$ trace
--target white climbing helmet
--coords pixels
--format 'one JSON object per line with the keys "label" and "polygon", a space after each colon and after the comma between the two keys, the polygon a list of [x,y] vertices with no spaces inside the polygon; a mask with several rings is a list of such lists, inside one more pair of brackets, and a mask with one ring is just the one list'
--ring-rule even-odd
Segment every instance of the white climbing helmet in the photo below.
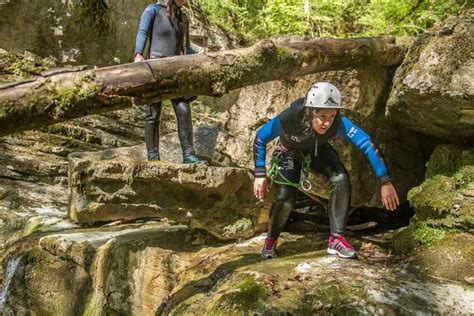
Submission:
{"label": "white climbing helmet", "polygon": [[339,90],[332,84],[327,82],[317,82],[311,87],[307,93],[306,98],[304,102],[304,106],[316,108],[323,108],[340,109],[342,108],[341,101],[341,94]]}

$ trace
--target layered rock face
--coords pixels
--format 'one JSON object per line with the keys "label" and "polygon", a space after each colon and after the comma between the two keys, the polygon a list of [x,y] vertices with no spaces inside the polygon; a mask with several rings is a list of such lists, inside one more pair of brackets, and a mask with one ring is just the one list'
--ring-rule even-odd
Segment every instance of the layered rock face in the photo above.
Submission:
{"label": "layered rock face", "polygon": [[452,142],[471,142],[474,137],[474,22],[474,10],[470,10],[460,17],[453,17],[436,27],[419,36],[408,53],[402,65],[398,68],[388,104],[388,111],[392,119],[402,125],[416,131]]}
{"label": "layered rock face", "polygon": [[165,217],[169,220],[188,223],[194,228],[204,229],[221,239],[232,239],[251,236],[255,233],[261,213],[266,212],[253,195],[252,186],[252,178],[246,169],[214,167],[203,165],[188,165],[165,162],[148,162],[143,159],[138,161],[145,153],[143,146],[133,148],[110,150],[103,152],[83,153],[70,156],[69,176],[70,198],[70,215],[73,220],[80,223]]}
{"label": "layered rock face", "polygon": [[208,237],[196,236],[186,226],[149,223],[97,229],[85,229],[42,237],[34,243],[34,248],[10,257],[6,265],[10,267],[7,293],[0,293],[3,315],[183,315],[207,315],[290,314],[297,315],[332,314],[474,314],[474,292],[457,284],[443,284],[420,278],[402,265],[393,264],[391,255],[375,244],[359,239],[351,239],[358,245],[364,260],[341,260],[326,255],[326,234],[298,235],[284,233],[280,240],[279,259],[261,261],[258,254],[264,237],[257,237],[241,243],[219,244]]}
{"label": "layered rock face", "polygon": [[[1,246],[9,245],[29,234],[39,230],[63,229],[76,226],[68,220],[67,181],[68,164],[66,156],[72,152],[95,151],[144,143],[144,112],[140,106],[129,109],[85,117],[47,127],[42,129],[4,137],[0,141],[0,241]],[[108,2],[111,27],[100,37],[86,21],[81,22],[76,18],[80,14],[79,1],[55,2],[40,1],[34,3],[18,1],[8,1],[0,4],[2,48],[11,48],[13,52],[28,49],[44,57],[50,55],[54,57],[42,58],[28,52],[16,54],[0,49],[1,84],[29,78],[62,63],[85,63],[92,65],[128,61],[133,51],[136,32],[141,12],[151,1],[127,2]],[[218,114],[196,103],[193,107],[195,147],[199,153],[209,156],[213,156],[217,133],[227,116],[223,111]],[[176,133],[177,126],[175,116],[169,102],[164,102],[161,118],[162,156],[169,161],[181,162],[181,151]],[[191,36],[195,39],[207,39],[196,43],[210,46],[214,50],[234,47],[230,38],[217,28],[195,19],[198,15],[192,14]],[[220,106],[226,108],[226,102],[219,101]],[[206,103],[217,101],[206,97]],[[68,53],[69,49],[73,51],[73,56]],[[217,41],[211,45],[210,40]]]}

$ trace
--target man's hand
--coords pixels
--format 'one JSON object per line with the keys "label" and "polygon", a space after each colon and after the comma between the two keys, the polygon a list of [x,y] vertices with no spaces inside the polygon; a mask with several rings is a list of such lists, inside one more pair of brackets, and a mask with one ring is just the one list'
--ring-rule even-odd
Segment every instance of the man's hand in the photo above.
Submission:
{"label": "man's hand", "polygon": [[134,62],[140,62],[144,61],[144,57],[142,55],[137,53],[134,58]]}
{"label": "man's hand", "polygon": [[254,188],[254,193],[255,197],[259,199],[263,199],[266,191],[268,182],[266,177],[256,177],[254,181],[254,185],[253,190]]}
{"label": "man's hand", "polygon": [[399,198],[393,185],[391,182],[385,182],[381,187],[381,199],[384,206],[387,210],[394,211],[400,203]]}

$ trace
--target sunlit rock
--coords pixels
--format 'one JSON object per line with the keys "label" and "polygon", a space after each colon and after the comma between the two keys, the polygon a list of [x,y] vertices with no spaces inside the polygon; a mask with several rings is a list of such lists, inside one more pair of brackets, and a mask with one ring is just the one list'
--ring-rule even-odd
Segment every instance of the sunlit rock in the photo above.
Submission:
{"label": "sunlit rock", "polygon": [[454,142],[466,141],[474,137],[474,61],[472,53],[474,49],[474,10],[470,10],[459,17],[452,17],[419,36],[409,51],[403,63],[397,70],[394,80],[394,87],[391,92],[388,104],[388,110],[390,117],[401,125],[422,133]]}

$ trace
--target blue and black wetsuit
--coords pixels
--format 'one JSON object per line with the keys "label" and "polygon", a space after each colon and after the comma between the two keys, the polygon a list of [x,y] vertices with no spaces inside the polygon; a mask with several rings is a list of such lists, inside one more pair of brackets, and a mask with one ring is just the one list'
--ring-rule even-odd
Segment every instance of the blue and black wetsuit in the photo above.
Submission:
{"label": "blue and black wetsuit", "polygon": [[[158,3],[149,5],[142,14],[136,40],[135,54],[139,54],[143,55],[148,38],[150,42],[150,58],[160,58],[178,55],[196,53],[190,48],[189,33],[189,23],[187,18],[182,11],[178,7],[171,15],[165,0]],[[192,125],[190,104],[185,97],[171,100],[177,118],[178,126],[178,133],[182,149],[184,155],[194,154]],[[159,125],[162,103],[157,103],[145,105],[145,139],[149,157],[157,156],[159,152]]]}
{"label": "blue and black wetsuit", "polygon": [[[374,147],[369,136],[360,128],[350,121],[347,117],[337,114],[332,125],[325,134],[321,135],[313,130],[308,133],[303,125],[304,108],[303,103],[305,99],[301,98],[292,103],[290,107],[269,121],[258,130],[254,142],[255,177],[267,177],[265,160],[266,154],[266,145],[275,138],[279,137],[279,144],[272,155],[279,155],[278,164],[279,172],[276,177],[277,182],[285,182],[282,175],[290,182],[299,183],[302,169],[303,157],[308,154],[312,156],[310,167],[312,171],[322,174],[328,181],[331,187],[331,191],[329,199],[329,215],[331,235],[336,236],[343,235],[347,219],[351,191],[349,178],[347,172],[338,155],[328,142],[331,137],[338,135],[348,140],[355,146],[364,152],[381,183],[390,181],[387,169],[382,159]],[[281,232],[295,204],[297,189],[289,185],[276,184],[276,199],[272,206],[270,217],[269,237],[276,239]]]}

